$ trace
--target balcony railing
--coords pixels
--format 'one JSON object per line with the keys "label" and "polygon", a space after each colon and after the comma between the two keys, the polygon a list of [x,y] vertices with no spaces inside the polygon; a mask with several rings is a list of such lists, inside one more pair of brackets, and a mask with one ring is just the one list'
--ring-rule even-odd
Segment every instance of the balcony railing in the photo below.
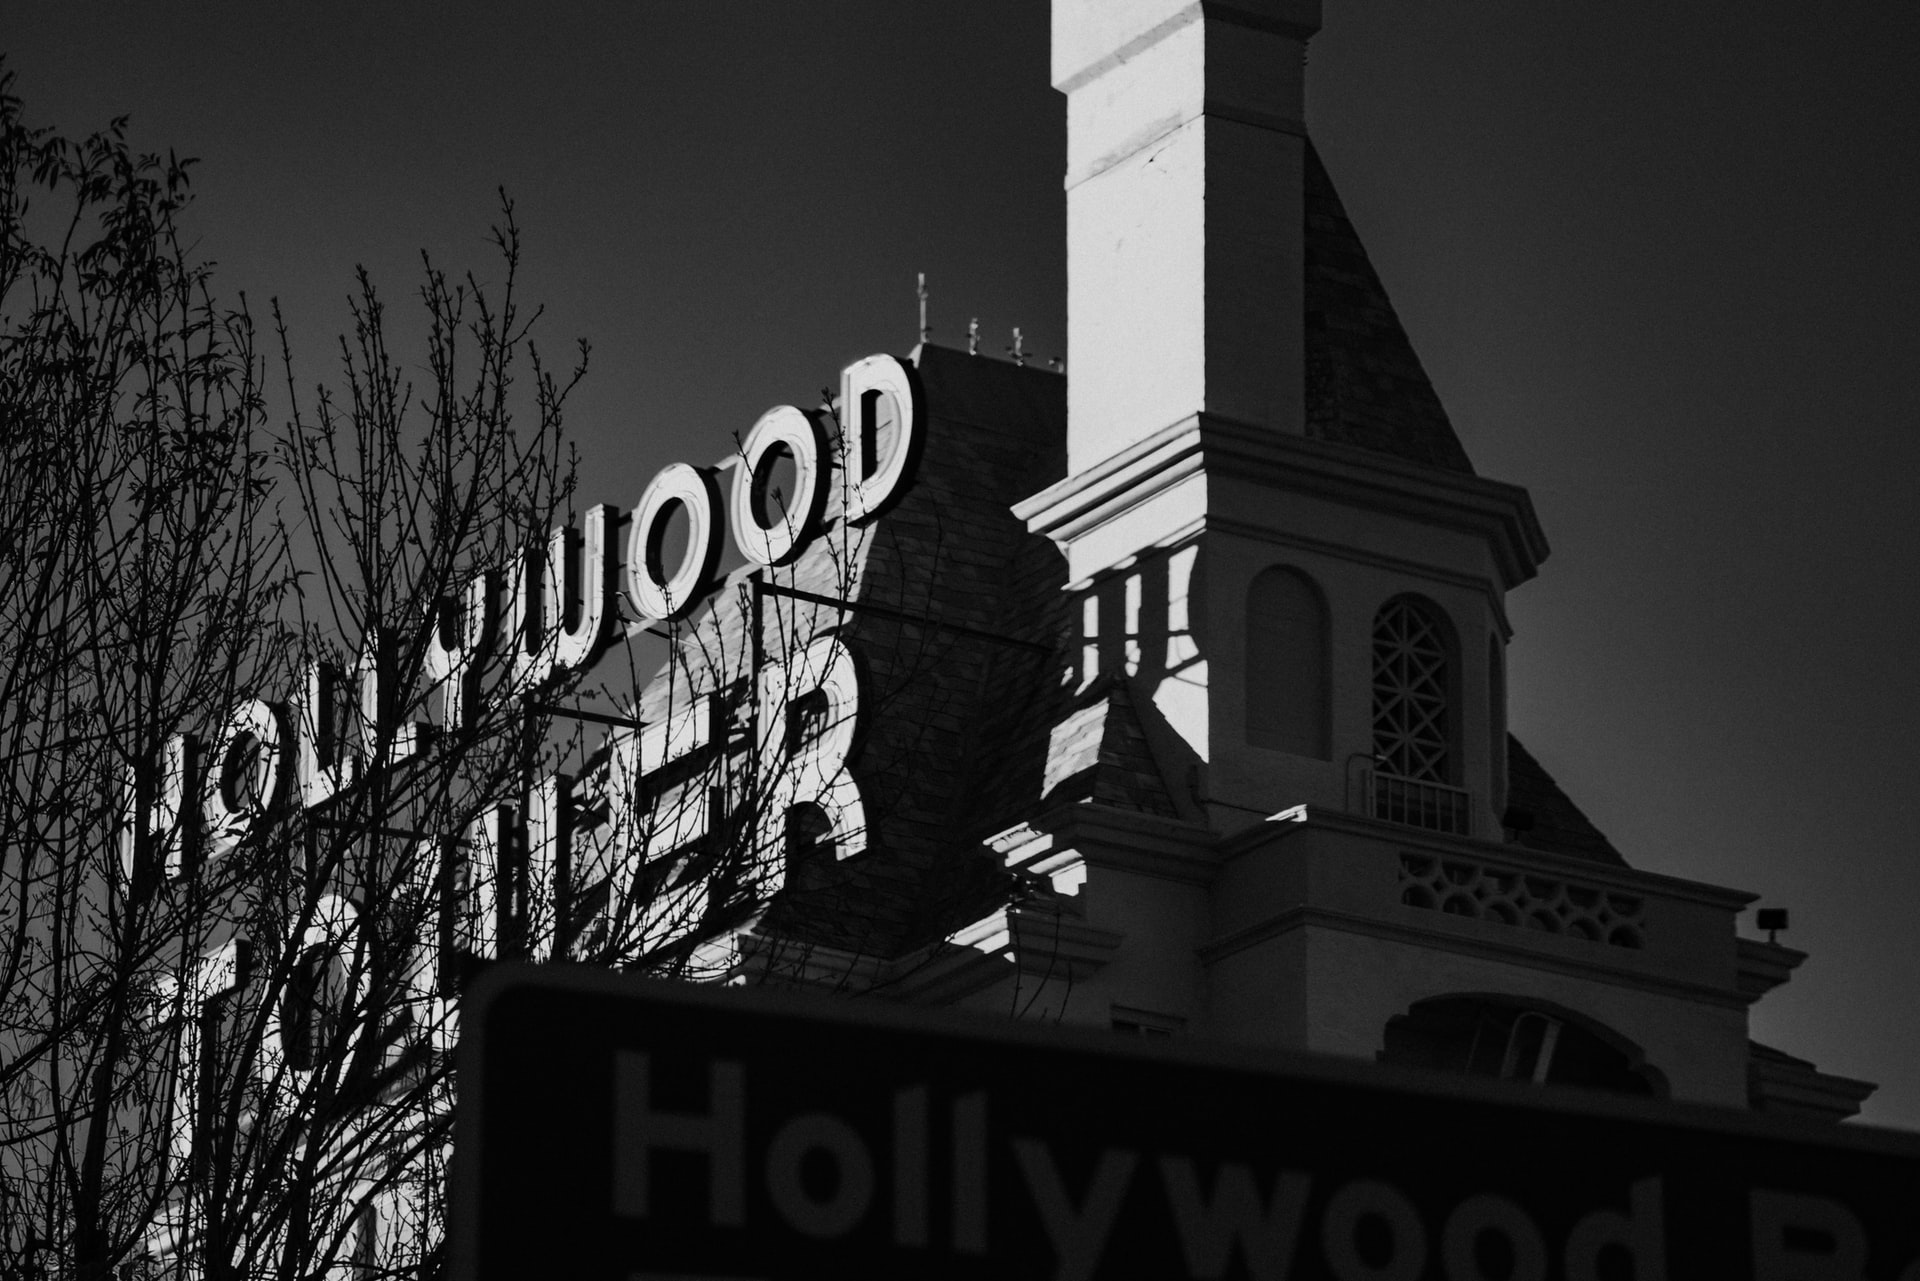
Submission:
{"label": "balcony railing", "polygon": [[1443,784],[1406,778],[1372,770],[1369,788],[1371,817],[1425,830],[1463,836],[1471,833],[1471,798],[1468,790]]}

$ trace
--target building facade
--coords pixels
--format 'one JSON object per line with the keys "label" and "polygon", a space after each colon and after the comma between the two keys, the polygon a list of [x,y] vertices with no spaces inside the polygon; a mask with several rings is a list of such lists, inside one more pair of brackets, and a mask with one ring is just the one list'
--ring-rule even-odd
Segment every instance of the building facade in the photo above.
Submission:
{"label": "building facade", "polygon": [[[1507,728],[1507,596],[1538,573],[1549,547],[1525,490],[1478,474],[1411,346],[1305,127],[1303,74],[1318,0],[1053,0],[1053,77],[1066,96],[1070,375],[930,345],[849,365],[832,411],[770,410],[721,469],[663,468],[627,517],[605,505],[512,566],[479,571],[451,616],[436,600],[413,695],[383,695],[379,638],[367,637],[354,701],[366,762],[334,743],[341,695],[315,666],[288,712],[250,698],[215,743],[199,816],[183,738],[162,825],[238,840],[294,809],[336,807],[469,722],[483,691],[517,707],[551,696],[555,671],[583,672],[620,699],[616,714],[535,704],[540,712],[612,727],[579,770],[517,780],[518,797],[458,796],[478,817],[445,831],[316,817],[367,839],[388,879],[320,894],[285,929],[289,999],[237,1000],[248,980],[239,928],[166,987],[178,1027],[160,1128],[175,1170],[143,1244],[148,1258],[186,1273],[213,1220],[193,1199],[205,1173],[212,1083],[255,1078],[308,1093],[278,1128],[236,1104],[225,1137],[297,1135],[332,1089],[315,1043],[345,1044],[335,1066],[382,1061],[377,1114],[404,1095],[412,1120],[364,1143],[358,1112],[339,1128],[357,1157],[314,1237],[364,1263],[426,1258],[436,1246],[461,982],[484,962],[573,960],[711,980],[797,985],[1156,1037],[1184,1037],[1834,1120],[1854,1113],[1873,1088],[1749,1039],[1749,1010],[1806,958],[1738,931],[1752,895],[1631,866]],[[230,757],[271,743],[281,783],[247,805],[227,796]],[[215,1063],[221,1020],[260,1008],[251,1066]],[[635,672],[651,630],[667,637],[667,663],[645,682]],[[723,525],[747,563],[717,580]],[[437,720],[392,725],[391,702],[436,709]],[[390,927],[395,899],[419,913]]]}
{"label": "building facade", "polygon": [[[1506,728],[1507,595],[1536,574],[1549,549],[1526,491],[1476,473],[1393,310],[1304,125],[1303,68],[1318,1],[1054,0],[1053,76],[1067,97],[1070,377],[923,344],[908,359],[924,409],[925,448],[899,503],[855,537],[816,539],[793,563],[738,571],[690,633],[701,652],[775,653],[782,642],[750,600],[809,600],[805,634],[838,637],[858,671],[826,717],[862,803],[859,829],[818,807],[790,827],[785,890],[725,957],[738,978],[820,984],[1142,1034],[1192,1036],[1805,1115],[1849,1116],[1872,1089],[1750,1041],[1747,1011],[1805,958],[1736,928],[1751,895],[1631,866]],[[887,437],[902,426],[842,403],[847,430]],[[666,676],[642,700],[641,719],[662,711]]]}

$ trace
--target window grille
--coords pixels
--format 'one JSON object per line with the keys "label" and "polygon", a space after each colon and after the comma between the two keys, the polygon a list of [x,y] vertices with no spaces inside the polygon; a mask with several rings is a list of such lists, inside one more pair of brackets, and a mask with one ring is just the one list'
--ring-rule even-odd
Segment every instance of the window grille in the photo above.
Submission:
{"label": "window grille", "polygon": [[1373,735],[1375,764],[1381,772],[1413,782],[1447,784],[1454,782],[1451,645],[1443,623],[1430,608],[1410,597],[1398,597],[1384,605],[1376,618],[1373,635]]}

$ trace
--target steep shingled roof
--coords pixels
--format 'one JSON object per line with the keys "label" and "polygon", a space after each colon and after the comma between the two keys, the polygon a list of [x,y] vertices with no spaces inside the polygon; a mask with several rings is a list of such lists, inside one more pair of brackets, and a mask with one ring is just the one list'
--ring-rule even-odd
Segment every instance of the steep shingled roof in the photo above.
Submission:
{"label": "steep shingled roof", "polygon": [[1525,825],[1516,829],[1516,842],[1526,848],[1571,855],[1624,867],[1626,860],[1518,740],[1509,734],[1507,739],[1509,774],[1508,797],[1509,816],[1524,819]]}
{"label": "steep shingled roof", "polygon": [[[981,840],[1019,820],[1039,796],[1048,724],[1036,710],[1061,705],[1065,562],[1049,541],[1029,534],[1010,509],[1017,500],[1059,479],[1065,468],[1065,381],[1059,374],[922,343],[912,360],[926,396],[928,439],[914,482],[895,507],[856,538],[863,548],[859,571],[845,586],[814,589],[855,599],[835,630],[858,656],[864,713],[853,766],[863,785],[871,856],[825,869],[788,903],[782,925],[809,939],[872,955],[892,955],[943,934],[1004,900],[1010,884],[999,859]],[[842,884],[866,913],[857,939],[838,909]],[[797,575],[830,558],[833,539],[821,538],[792,568]]]}
{"label": "steep shingled roof", "polygon": [[1356,446],[1449,471],[1473,474],[1473,467],[1395,313],[1385,291],[1314,147],[1307,143],[1304,182],[1305,233],[1304,258],[1306,325],[1306,432],[1309,437]]}
{"label": "steep shingled roof", "polygon": [[1075,700],[1072,710],[1052,726],[1043,789],[1042,805],[1084,801],[1174,818],[1179,812],[1141,726],[1129,682],[1112,671],[1096,678]]}

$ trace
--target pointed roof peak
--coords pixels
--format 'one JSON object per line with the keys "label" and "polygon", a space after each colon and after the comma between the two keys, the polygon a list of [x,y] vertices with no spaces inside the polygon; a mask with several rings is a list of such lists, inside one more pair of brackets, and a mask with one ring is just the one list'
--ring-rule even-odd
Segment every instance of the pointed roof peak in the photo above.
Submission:
{"label": "pointed roof peak", "polygon": [[1398,318],[1311,140],[1307,142],[1303,177],[1306,413],[1306,434],[1311,438],[1357,446],[1456,473],[1475,474],[1471,463]]}

